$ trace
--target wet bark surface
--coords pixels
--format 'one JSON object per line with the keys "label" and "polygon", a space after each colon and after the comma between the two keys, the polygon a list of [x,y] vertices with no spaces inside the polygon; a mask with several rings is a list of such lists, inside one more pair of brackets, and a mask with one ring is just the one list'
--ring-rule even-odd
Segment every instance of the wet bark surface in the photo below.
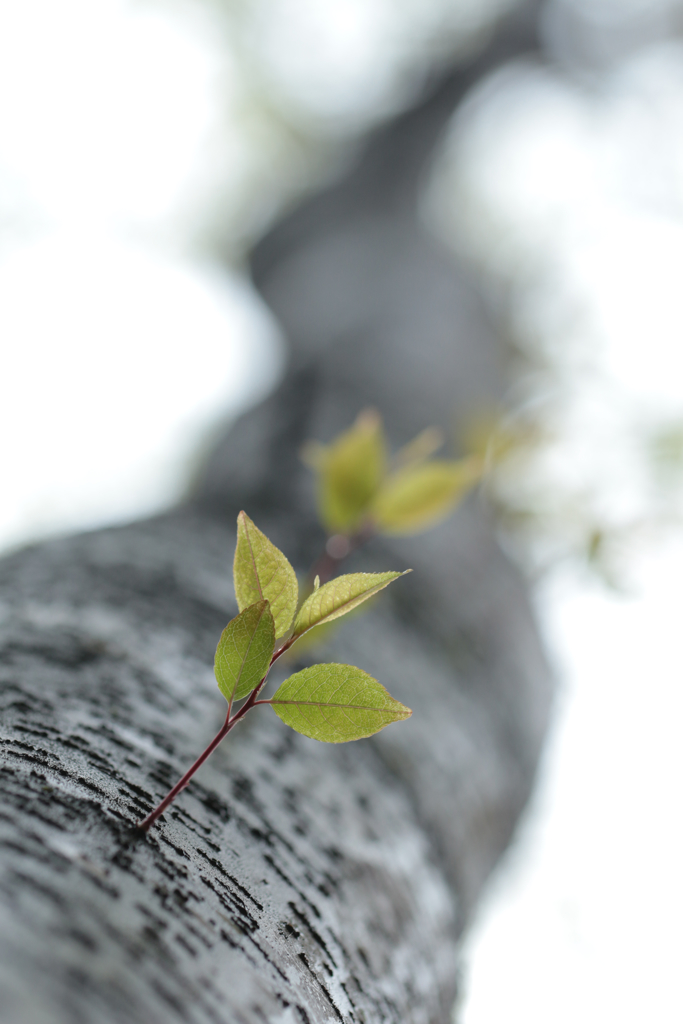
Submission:
{"label": "wet bark surface", "polygon": [[446,114],[468,82],[463,78],[382,133],[346,179],[273,231],[254,255],[255,281],[290,335],[291,367],[277,394],[242,419],[215,450],[190,502],[166,515],[141,523],[44,544],[4,559],[0,571],[0,1014],[3,1024],[149,1024],[177,1022],[446,1024],[457,988],[458,942],[486,879],[508,843],[530,793],[553,690],[520,575],[499,549],[484,502],[471,498],[452,520],[417,538],[374,541],[350,560],[349,570],[414,569],[366,613],[343,625],[323,649],[289,662],[288,671],[319,659],[357,664],[379,678],[415,714],[372,740],[338,746],[315,743],[288,730],[268,708],[258,708],[233,732],[146,838],[134,829],[213,737],[226,711],[211,670],[219,632],[236,610],[230,577],[236,514],[242,506],[303,574],[325,544],[313,510],[312,482],[297,453],[306,438],[327,439],[369,403],[380,409],[397,444],[432,422],[446,427],[459,409],[498,399],[505,386],[505,360],[474,285],[421,226],[415,190]]}

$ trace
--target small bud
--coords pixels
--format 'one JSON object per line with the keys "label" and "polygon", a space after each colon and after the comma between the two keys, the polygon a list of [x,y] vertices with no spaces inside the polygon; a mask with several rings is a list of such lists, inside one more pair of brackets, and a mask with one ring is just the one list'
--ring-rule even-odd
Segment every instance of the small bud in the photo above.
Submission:
{"label": "small bud", "polygon": [[326,550],[329,556],[337,560],[341,560],[349,554],[351,549],[351,545],[348,537],[342,534],[335,534],[329,538],[326,544]]}

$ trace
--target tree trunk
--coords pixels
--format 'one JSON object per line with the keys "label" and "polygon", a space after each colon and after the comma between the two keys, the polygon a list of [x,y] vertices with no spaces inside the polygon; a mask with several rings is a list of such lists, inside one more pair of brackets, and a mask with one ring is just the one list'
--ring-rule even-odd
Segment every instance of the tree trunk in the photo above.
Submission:
{"label": "tree trunk", "polygon": [[241,420],[213,454],[191,502],[166,515],[141,523],[41,545],[8,557],[0,567],[0,678],[2,765],[0,816],[0,1004],[3,1024],[167,1024],[171,1022],[447,1024],[457,984],[457,943],[484,882],[506,845],[528,797],[549,711],[552,687],[528,607],[525,584],[498,548],[483,502],[470,499],[453,520],[417,538],[375,541],[351,560],[351,569],[415,568],[367,614],[343,626],[320,657],[361,665],[415,710],[412,718],[370,740],[340,746],[315,743],[288,730],[267,707],[258,709],[228,738],[146,838],[133,828],[193,761],[218,728],[225,709],[211,672],[219,632],[236,610],[230,580],[235,515],[242,506],[304,572],[325,543],[313,512],[312,484],[296,453],[305,438],[327,439],[367,404],[379,407],[397,444],[426,426],[499,397],[505,382],[499,346],[471,282],[425,233],[415,212],[417,183],[448,112],[471,79],[528,37],[505,33],[489,47],[487,60],[450,78],[428,101],[381,132],[346,179],[277,227],[254,253],[255,281],[291,336],[292,367],[277,394]]}

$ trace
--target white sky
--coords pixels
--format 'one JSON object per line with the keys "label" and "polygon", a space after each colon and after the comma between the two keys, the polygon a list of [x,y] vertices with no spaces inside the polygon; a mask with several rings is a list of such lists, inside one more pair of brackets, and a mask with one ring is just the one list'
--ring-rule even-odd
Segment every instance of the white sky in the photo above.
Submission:
{"label": "white sky", "polygon": [[30,0],[17,4],[0,0],[0,336],[2,348],[0,423],[3,459],[0,546],[12,545],[49,533],[124,519],[157,510],[177,499],[203,443],[218,423],[274,384],[282,359],[278,329],[245,279],[226,271],[201,250],[201,230],[222,198],[220,182],[231,168],[239,182],[248,148],[238,129],[240,93],[230,56],[199,6],[179,5],[171,17],[163,7],[120,0]]}

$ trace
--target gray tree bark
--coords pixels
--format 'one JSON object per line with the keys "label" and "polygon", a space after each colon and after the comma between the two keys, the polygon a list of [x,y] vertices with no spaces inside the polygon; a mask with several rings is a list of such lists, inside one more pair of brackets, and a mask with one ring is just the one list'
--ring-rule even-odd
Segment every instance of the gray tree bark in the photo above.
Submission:
{"label": "gray tree bark", "polygon": [[235,515],[242,506],[304,572],[325,543],[313,512],[312,484],[296,453],[305,438],[328,439],[366,405],[379,407],[397,444],[432,422],[448,426],[452,414],[498,398],[505,385],[504,360],[473,283],[423,230],[416,212],[418,184],[445,118],[472,79],[509,52],[531,44],[527,27],[515,34],[507,27],[479,64],[453,76],[424,104],[382,131],[344,181],[307,204],[267,237],[254,254],[254,279],[285,327],[292,344],[291,368],[276,395],[241,420],[214,452],[191,500],[177,510],[149,521],[40,545],[7,558],[0,569],[0,1012],[2,1024],[207,1024],[446,1023],[456,993],[459,938],[529,796],[553,692],[520,575],[500,551],[484,504],[470,499],[451,521],[418,538],[374,542],[352,558],[351,569],[415,568],[368,614],[339,629],[323,659],[359,664],[415,710],[412,718],[368,741],[339,746],[314,743],[286,729],[267,708],[258,709],[229,737],[146,838],[133,829],[216,733],[225,710],[211,673],[215,643],[235,609],[230,577]]}

